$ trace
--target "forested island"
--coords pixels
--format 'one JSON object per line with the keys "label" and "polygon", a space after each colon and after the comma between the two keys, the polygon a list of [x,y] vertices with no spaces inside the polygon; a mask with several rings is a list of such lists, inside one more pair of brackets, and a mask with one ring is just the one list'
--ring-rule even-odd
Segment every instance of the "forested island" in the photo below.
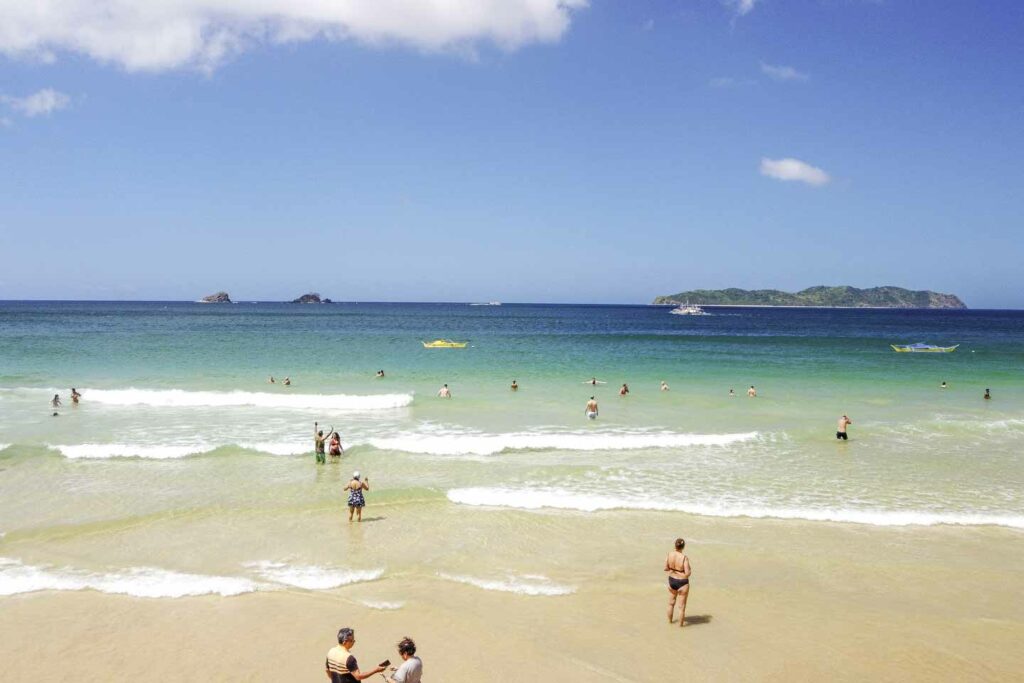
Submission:
{"label": "forested island", "polygon": [[966,309],[966,305],[955,295],[922,290],[917,291],[891,286],[886,286],[863,289],[849,286],[815,286],[793,293],[770,289],[764,290],[747,290],[735,288],[716,290],[694,290],[656,297],[653,304],[678,304],[687,302],[697,305],[831,307],[858,308],[876,307],[882,308]]}

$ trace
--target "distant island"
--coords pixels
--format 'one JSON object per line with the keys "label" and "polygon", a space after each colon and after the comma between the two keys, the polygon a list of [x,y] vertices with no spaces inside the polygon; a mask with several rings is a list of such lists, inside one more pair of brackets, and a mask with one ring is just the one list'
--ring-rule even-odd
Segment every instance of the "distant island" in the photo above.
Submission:
{"label": "distant island", "polygon": [[891,286],[862,289],[849,286],[815,286],[793,293],[776,290],[748,290],[733,288],[718,290],[693,290],[654,298],[653,304],[678,304],[687,302],[697,305],[762,306],[864,308],[913,308],[936,309],[966,309],[966,305],[955,295],[922,290],[917,291]]}
{"label": "distant island", "polygon": [[201,303],[232,303],[227,292],[222,291],[202,297],[199,301]]}
{"label": "distant island", "polygon": [[307,293],[292,301],[291,303],[311,304],[328,303],[332,303],[331,298],[323,298],[322,300],[318,293]]}

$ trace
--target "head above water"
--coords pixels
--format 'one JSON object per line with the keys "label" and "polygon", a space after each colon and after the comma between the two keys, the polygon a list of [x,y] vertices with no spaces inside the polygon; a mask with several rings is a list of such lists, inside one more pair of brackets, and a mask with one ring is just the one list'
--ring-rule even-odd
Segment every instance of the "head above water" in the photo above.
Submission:
{"label": "head above water", "polygon": [[354,641],[354,629],[347,627],[342,627],[338,632],[338,643],[342,645],[350,641]]}
{"label": "head above water", "polygon": [[397,645],[399,654],[411,656],[415,654],[416,650],[416,646],[413,640],[408,637],[404,637]]}
{"label": "head above water", "polygon": [[685,547],[685,540],[682,538],[677,538],[675,541],[674,546],[677,551],[682,551]]}

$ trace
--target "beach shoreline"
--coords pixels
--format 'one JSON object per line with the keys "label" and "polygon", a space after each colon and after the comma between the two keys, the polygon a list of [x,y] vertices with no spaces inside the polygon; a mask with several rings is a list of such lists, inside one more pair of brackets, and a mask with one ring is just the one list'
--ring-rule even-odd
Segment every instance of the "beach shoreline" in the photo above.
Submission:
{"label": "beach shoreline", "polygon": [[[0,655],[14,681],[71,675],[85,681],[139,676],[201,680],[285,680],[317,677],[337,627],[352,626],[360,636],[356,654],[367,664],[394,656],[393,643],[406,634],[418,640],[427,680],[473,681],[574,680],[653,681],[683,669],[698,680],[747,679],[1014,680],[1024,666],[1024,656],[1016,646],[1024,635],[1020,614],[1019,567],[1024,565],[1024,534],[999,528],[908,527],[883,528],[849,524],[707,518],[674,514],[607,513],[519,512],[513,514],[529,539],[538,540],[568,521],[580,527],[590,542],[551,543],[544,549],[572,573],[573,557],[581,564],[571,595],[532,596],[449,581],[425,566],[391,567],[382,579],[328,590],[276,589],[229,597],[209,596],[149,599],[87,591],[44,591],[0,598]],[[665,623],[666,594],[660,564],[674,534],[686,534],[694,571],[687,629]],[[399,545],[402,557],[416,557],[433,532],[435,518],[450,522],[436,507],[397,506],[387,509],[368,544],[391,537],[397,528],[418,541]],[[474,509],[466,523],[489,525],[508,513]],[[334,511],[321,514],[324,529],[347,533]],[[13,542],[2,549],[8,556],[22,544]],[[398,609],[372,609],[377,600]],[[600,534],[614,518],[615,533]]]}

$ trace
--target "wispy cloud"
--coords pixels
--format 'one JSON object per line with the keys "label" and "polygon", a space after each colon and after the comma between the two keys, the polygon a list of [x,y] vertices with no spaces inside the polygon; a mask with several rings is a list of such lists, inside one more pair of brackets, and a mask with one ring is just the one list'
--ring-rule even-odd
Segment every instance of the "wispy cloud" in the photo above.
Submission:
{"label": "wispy cloud", "polygon": [[760,173],[765,176],[784,181],[798,181],[814,186],[823,186],[832,180],[828,173],[803,161],[792,158],[772,159],[762,158],[760,164]]}
{"label": "wispy cloud", "polygon": [[256,45],[304,42],[315,40],[341,41],[348,40],[376,46],[403,45],[430,51],[453,51],[462,55],[480,43],[489,43],[510,51],[528,44],[558,41],[568,29],[574,12],[586,7],[590,0],[448,0],[439,3],[420,0],[225,0],[138,0],[65,0],[42,2],[0,0],[0,55],[43,61],[63,52],[80,53],[100,62],[114,64],[131,71],[159,71],[186,67],[210,71],[231,56]]}
{"label": "wispy cloud", "polygon": [[752,11],[759,0],[724,0],[725,4],[730,5],[738,16],[744,16],[748,14]]}
{"label": "wispy cloud", "polygon": [[48,114],[65,108],[70,104],[71,98],[67,95],[50,88],[46,88],[25,97],[17,97],[5,95],[0,95],[0,101],[12,109],[27,117],[34,117]]}
{"label": "wispy cloud", "polygon": [[810,77],[809,75],[798,71],[793,67],[780,65],[772,65],[762,62],[760,66],[762,73],[775,80],[780,81],[807,81]]}

